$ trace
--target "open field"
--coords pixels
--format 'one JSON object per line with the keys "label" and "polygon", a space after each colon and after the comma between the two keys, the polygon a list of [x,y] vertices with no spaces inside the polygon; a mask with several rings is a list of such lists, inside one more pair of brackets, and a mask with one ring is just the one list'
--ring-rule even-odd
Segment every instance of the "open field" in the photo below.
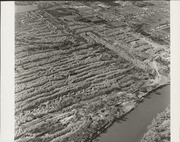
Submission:
{"label": "open field", "polygon": [[[16,120],[15,129],[15,142],[60,142],[85,142],[90,141],[93,136],[104,127],[116,119],[127,113],[136,106],[143,96],[152,90],[158,87],[169,83],[169,67],[170,61],[169,52],[169,34],[167,29],[169,22],[169,2],[159,2],[139,3],[120,1],[114,3],[94,2],[58,2],[54,1],[52,2],[33,2],[39,9],[30,11],[16,13],[15,34],[15,115]],[[147,24],[150,20],[152,24]],[[134,9],[132,12],[128,9]]]}

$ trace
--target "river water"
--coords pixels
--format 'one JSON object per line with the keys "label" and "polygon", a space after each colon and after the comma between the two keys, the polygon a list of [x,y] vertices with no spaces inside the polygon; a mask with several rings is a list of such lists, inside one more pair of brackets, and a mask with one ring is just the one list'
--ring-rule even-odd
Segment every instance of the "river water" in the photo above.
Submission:
{"label": "river water", "polygon": [[92,142],[140,142],[144,134],[147,130],[147,127],[151,122],[154,117],[156,117],[157,113],[159,113],[163,111],[170,103],[170,86],[168,85],[152,93],[146,97],[145,97],[143,102],[138,105],[135,109],[125,116],[118,122],[116,122],[111,126],[103,133],[96,139]]}

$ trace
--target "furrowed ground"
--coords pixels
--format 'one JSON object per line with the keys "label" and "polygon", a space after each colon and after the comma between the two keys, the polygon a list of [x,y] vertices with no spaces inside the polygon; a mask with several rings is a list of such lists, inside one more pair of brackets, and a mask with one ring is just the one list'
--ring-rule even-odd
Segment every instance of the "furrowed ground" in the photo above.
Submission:
{"label": "furrowed ground", "polygon": [[[167,32],[169,19],[168,15],[169,2],[132,2],[118,1],[115,3],[91,2],[57,2],[33,2],[38,8],[34,10],[16,13],[15,34],[15,115],[16,122],[15,125],[15,142],[22,142],[81,142],[90,141],[104,128],[110,124],[117,118],[119,118],[134,108],[145,94],[161,86],[169,83],[169,33]],[[25,5],[25,2],[17,2],[18,5]],[[133,9],[132,14],[129,9]],[[150,20],[152,24],[147,24]]]}

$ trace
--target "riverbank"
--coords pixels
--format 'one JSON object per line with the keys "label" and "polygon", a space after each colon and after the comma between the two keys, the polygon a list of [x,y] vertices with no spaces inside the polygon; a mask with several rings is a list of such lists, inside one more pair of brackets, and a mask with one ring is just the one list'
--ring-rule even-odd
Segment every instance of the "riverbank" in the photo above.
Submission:
{"label": "riverbank", "polygon": [[[118,118],[114,118],[114,119],[115,120],[111,121],[103,127],[101,128],[102,129],[92,135],[91,140],[88,142],[92,142],[94,140],[101,134],[105,131],[109,129],[111,127],[112,127],[113,124],[119,120],[123,119],[124,118],[129,114],[132,114],[130,112],[134,110],[135,109],[136,111],[136,107],[138,107],[141,102],[140,101],[135,103],[137,104],[133,106],[135,107],[133,107],[128,111],[126,112]],[[170,84],[168,83],[163,85],[162,85],[146,93],[143,97],[144,98],[148,97],[150,95],[158,90],[162,89]],[[147,100],[146,98],[145,100]]]}
{"label": "riverbank", "polygon": [[151,90],[146,93],[141,94],[141,96],[139,96],[140,101],[142,99],[145,99],[143,98],[156,91],[157,91],[157,90],[169,85],[171,84],[169,82],[163,85],[161,85],[156,88]]}
{"label": "riverbank", "polygon": [[144,135],[141,141],[141,142],[156,141],[163,141],[170,142],[170,108],[168,107],[162,112],[157,114],[157,116],[152,120],[151,124],[147,127],[147,131]]}
{"label": "riverbank", "polygon": [[124,114],[119,118],[114,119],[113,121],[104,126],[101,130],[94,134],[92,136],[91,140],[88,142],[93,142],[94,138],[95,139],[102,133],[106,130],[113,125],[113,123],[120,119],[121,118],[122,118],[133,110],[135,108],[133,108]]}

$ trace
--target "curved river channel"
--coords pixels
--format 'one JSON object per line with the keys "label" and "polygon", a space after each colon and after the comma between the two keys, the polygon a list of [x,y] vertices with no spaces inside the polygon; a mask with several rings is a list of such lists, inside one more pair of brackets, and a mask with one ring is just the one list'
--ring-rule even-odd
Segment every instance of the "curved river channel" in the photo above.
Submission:
{"label": "curved river channel", "polygon": [[169,106],[170,102],[170,86],[168,85],[151,93],[151,94],[145,97],[143,102],[138,105],[135,109],[125,116],[118,122],[113,122],[115,123],[111,126],[109,128],[93,141],[94,142],[140,142],[140,141],[142,138],[147,129],[147,127],[151,122],[156,115],[164,110],[165,110],[165,108]]}

